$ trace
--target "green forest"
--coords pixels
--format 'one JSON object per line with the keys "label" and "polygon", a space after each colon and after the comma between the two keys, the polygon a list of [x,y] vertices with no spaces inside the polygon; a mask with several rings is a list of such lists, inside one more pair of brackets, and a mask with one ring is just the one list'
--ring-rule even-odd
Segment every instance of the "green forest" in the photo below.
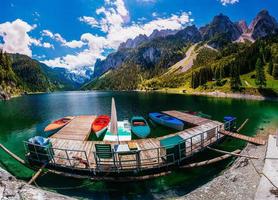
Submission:
{"label": "green forest", "polygon": [[55,88],[46,75],[39,66],[37,61],[33,60],[27,56],[22,55],[18,54],[10,54],[0,51],[0,84],[1,82],[0,88],[7,96],[8,99],[10,96],[18,95],[23,93],[36,92],[45,92],[53,90]]}
{"label": "green forest", "polygon": [[[190,70],[184,73],[177,72],[167,73],[168,63],[173,60],[176,62],[184,56],[186,51],[191,44],[184,44],[175,45],[175,49],[171,49],[171,56],[163,57],[163,62],[151,67],[148,63],[133,62],[140,59],[130,60],[117,69],[110,70],[100,77],[92,81],[83,87],[83,89],[102,89],[125,90],[159,90],[167,88],[179,88],[185,91],[211,91],[217,89],[226,92],[244,92],[252,94],[259,94],[271,96],[277,96],[278,92],[278,36],[274,35],[263,39],[259,39],[253,43],[247,41],[244,43],[225,43],[217,50],[203,47],[204,42],[198,44],[195,48],[198,53]],[[159,44],[164,46],[165,49],[170,49],[171,43],[164,43],[160,42]],[[143,44],[138,51],[145,46]]]}

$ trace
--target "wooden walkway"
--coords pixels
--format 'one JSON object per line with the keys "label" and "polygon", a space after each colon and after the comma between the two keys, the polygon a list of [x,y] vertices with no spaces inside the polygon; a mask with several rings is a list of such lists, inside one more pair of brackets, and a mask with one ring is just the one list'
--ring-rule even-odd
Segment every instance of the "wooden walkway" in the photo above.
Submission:
{"label": "wooden walkway", "polygon": [[207,123],[211,121],[212,121],[212,120],[204,118],[197,116],[182,112],[174,110],[170,111],[164,111],[162,112],[168,115],[172,116],[181,120],[190,124],[195,125],[199,125]]}
{"label": "wooden walkway", "polygon": [[[73,130],[77,130],[80,123],[83,119],[83,122],[92,120],[94,116],[78,117],[50,138],[55,152],[55,163],[63,166],[85,168],[84,163],[80,163],[76,158],[80,158],[84,160],[89,160],[89,166],[95,169],[96,165],[94,154],[95,150],[95,144],[111,144],[112,149],[118,142],[90,141],[85,141],[88,134],[80,134],[82,138],[76,137],[80,135],[71,134]],[[216,141],[217,137],[216,136],[220,123],[215,121],[209,120],[207,123],[184,130],[179,132],[156,138],[151,138],[132,140],[132,142],[136,143],[140,150],[140,166],[145,169],[156,167],[165,161],[162,158],[163,154],[161,151],[160,140],[177,135],[186,140],[186,147],[185,154],[189,155],[200,150],[204,146]],[[135,168],[136,164],[136,154],[128,155],[121,156],[121,169],[126,169],[124,170]],[[128,144],[128,142],[123,141],[119,144]],[[114,160],[110,159],[109,163],[112,164]],[[87,133],[91,131],[86,129],[87,130],[82,132]],[[204,137],[201,139],[201,133],[204,133]],[[203,143],[201,146],[201,140],[204,139]]]}
{"label": "wooden walkway", "polygon": [[94,120],[97,117],[95,116],[76,116],[72,121],[56,133],[55,134],[51,136],[51,138],[64,139],[74,140],[85,141],[87,140],[91,132],[91,125]]}
{"label": "wooden walkway", "polygon": [[220,133],[224,135],[225,135],[235,138],[239,139],[255,144],[261,145],[265,145],[266,142],[262,139],[251,137],[244,135],[236,133],[235,133],[221,129],[219,132]]}

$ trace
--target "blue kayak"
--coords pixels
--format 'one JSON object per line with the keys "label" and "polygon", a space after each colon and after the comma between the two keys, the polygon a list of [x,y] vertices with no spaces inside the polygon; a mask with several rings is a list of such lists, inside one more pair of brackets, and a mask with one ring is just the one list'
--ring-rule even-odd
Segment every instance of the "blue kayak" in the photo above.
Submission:
{"label": "blue kayak", "polygon": [[147,122],[143,117],[139,116],[134,116],[133,118],[132,116],[131,123],[131,129],[132,133],[133,133],[140,138],[145,138],[149,135],[151,131],[149,126]]}
{"label": "blue kayak", "polygon": [[161,125],[166,126],[170,128],[175,129],[181,131],[184,129],[184,123],[180,120],[176,118],[169,116],[168,115],[156,112],[152,113],[149,113],[149,117],[155,122]]}

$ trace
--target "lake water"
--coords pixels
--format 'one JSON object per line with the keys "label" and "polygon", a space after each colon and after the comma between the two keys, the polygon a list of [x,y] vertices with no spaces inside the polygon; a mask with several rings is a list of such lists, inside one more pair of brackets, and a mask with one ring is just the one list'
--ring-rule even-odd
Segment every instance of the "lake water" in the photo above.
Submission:
{"label": "lake water", "polygon": [[[229,99],[159,93],[123,92],[55,92],[57,93],[32,95],[15,98],[9,101],[0,101],[0,142],[20,157],[24,158],[24,150],[23,141],[35,135],[42,135],[44,127],[53,120],[68,115],[101,114],[110,114],[111,97],[115,97],[118,117],[118,120],[128,119],[134,115],[140,115],[147,116],[148,112],[174,109],[179,110],[184,110],[201,111],[212,116],[212,118],[221,121],[225,115],[232,115],[236,116],[240,125],[246,118],[250,118],[248,124],[243,128],[241,132],[250,135],[254,135],[258,130],[262,130],[266,128],[270,125],[278,127],[278,102]],[[188,170],[177,171],[168,176],[142,182],[122,183],[93,182],[88,180],[78,180],[55,175],[46,174],[41,177],[35,182],[41,187],[61,193],[83,199],[151,199],[172,196],[180,196],[185,194],[216,176],[230,164],[234,160],[230,159],[209,166]],[[28,180],[34,172],[22,166],[8,156],[2,151],[0,151],[0,165],[19,178]],[[230,151],[244,147],[245,143],[231,138],[227,138],[216,147]],[[204,160],[219,155],[209,151],[204,151],[194,157],[194,161],[199,160]]]}

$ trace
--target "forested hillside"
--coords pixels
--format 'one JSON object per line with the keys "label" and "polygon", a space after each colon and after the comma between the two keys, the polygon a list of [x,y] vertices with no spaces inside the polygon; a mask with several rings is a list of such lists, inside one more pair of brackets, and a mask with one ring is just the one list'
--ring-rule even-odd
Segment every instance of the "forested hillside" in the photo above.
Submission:
{"label": "forested hillside", "polygon": [[[255,17],[249,27],[245,26],[239,26],[245,21],[237,22],[233,22],[226,16],[222,14],[215,16],[210,24],[202,27],[198,30],[195,26],[191,26],[179,31],[173,35],[151,39],[141,36],[142,41],[135,37],[134,41],[137,45],[127,48],[122,48],[117,52],[112,54],[107,59],[100,62],[95,66],[99,76],[95,77],[92,81],[81,88],[86,89],[101,89],[124,90],[133,90],[137,89],[146,90],[155,90],[169,88],[180,88],[183,92],[202,91],[211,91],[216,90],[228,92],[234,91],[270,95],[277,95],[278,89],[277,73],[278,47],[278,25],[275,19],[264,9]],[[184,66],[177,66],[180,61],[193,54],[194,58],[193,64],[181,70]],[[126,54],[121,54],[121,59],[117,60],[119,52],[126,52]],[[194,48],[194,52],[186,54],[187,50]],[[102,66],[105,73],[101,75],[100,70]],[[142,43],[137,44],[138,40]]]}

